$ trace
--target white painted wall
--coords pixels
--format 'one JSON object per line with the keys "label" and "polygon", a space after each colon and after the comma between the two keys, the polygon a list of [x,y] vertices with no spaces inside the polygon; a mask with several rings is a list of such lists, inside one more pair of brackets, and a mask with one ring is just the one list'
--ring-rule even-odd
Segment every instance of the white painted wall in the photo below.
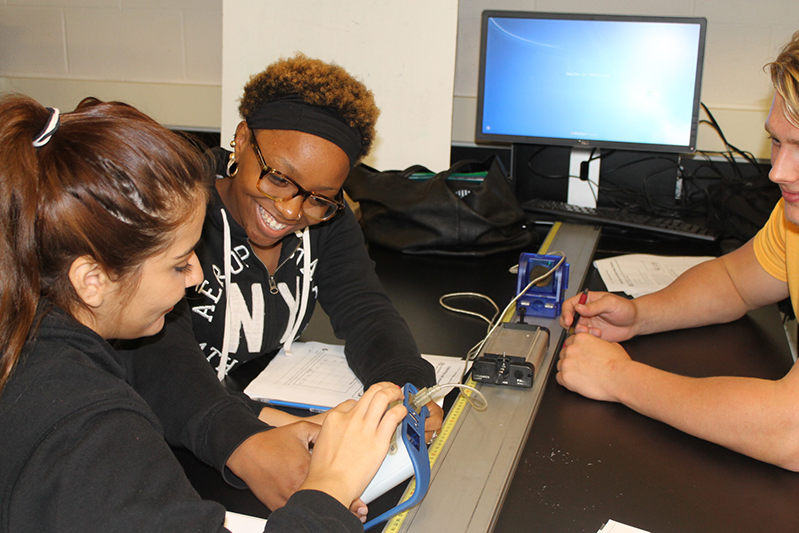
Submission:
{"label": "white painted wall", "polygon": [[292,56],[297,51],[341,66],[364,83],[373,92],[381,114],[377,124],[377,139],[365,163],[380,169],[404,168],[420,163],[431,169],[442,170],[449,167],[451,140],[452,109],[458,5],[457,0],[404,0],[377,2],[373,0],[353,0],[334,2],[326,0],[224,0],[224,41],[222,95],[222,143],[230,139],[239,120],[237,105],[243,86],[252,74],[262,71],[266,65],[282,57]]}
{"label": "white painted wall", "polygon": [[[17,91],[27,93],[50,105],[72,110],[81,97],[92,94],[104,99],[123,99],[140,107],[167,125],[216,129],[221,128],[222,84],[222,0],[0,0],[0,92]],[[767,143],[762,127],[770,102],[772,88],[762,66],[776,55],[778,49],[799,26],[799,1],[789,0],[599,0],[459,0],[457,54],[455,66],[452,135],[454,142],[472,142],[475,116],[480,12],[484,9],[500,9],[689,16],[705,16],[709,22],[702,95],[732,143],[763,158],[768,158]],[[700,150],[719,147],[714,134],[702,126],[699,141]],[[391,10],[407,4],[399,0],[383,0],[372,4]],[[437,0],[427,0],[430,5],[412,12],[421,19],[436,8]],[[296,20],[303,22],[303,11],[287,1]],[[340,0],[331,3],[346,9],[350,2]],[[267,40],[269,25],[264,24],[260,35]],[[425,36],[417,32],[414,36],[424,43]],[[304,31],[318,34],[321,30],[312,28]],[[246,4],[251,0],[228,0]]]}
{"label": "white painted wall", "polygon": [[220,90],[222,64],[222,0],[0,0],[0,92],[19,92],[30,95],[46,105],[71,111],[84,96],[128,101],[168,126],[218,129],[221,105]]}

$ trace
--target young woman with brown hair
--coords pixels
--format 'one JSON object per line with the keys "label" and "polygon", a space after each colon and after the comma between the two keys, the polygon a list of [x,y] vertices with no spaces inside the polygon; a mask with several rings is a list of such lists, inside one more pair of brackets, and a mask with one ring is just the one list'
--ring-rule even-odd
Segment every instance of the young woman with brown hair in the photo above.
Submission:
{"label": "young woman with brown hair", "polygon": [[[204,179],[209,173],[205,159],[181,139],[130,106],[87,99],[72,113],[62,114],[19,95],[0,99],[0,266],[0,368],[0,531],[223,531],[224,508],[198,498],[164,439],[177,423],[158,416],[147,401],[153,393],[133,361],[116,352],[109,341],[156,335],[163,329],[165,317],[183,297],[186,288],[202,282],[202,272],[194,249],[200,238],[208,194]],[[317,443],[306,480],[285,507],[271,517],[266,531],[327,530],[334,522],[342,531],[358,531],[362,525],[346,508],[359,496],[383,460],[391,435],[404,414],[402,406],[386,411],[388,404],[402,397],[398,386],[382,383],[370,388],[359,403],[346,403],[330,413],[321,432],[308,431],[308,440]],[[251,435],[271,433],[240,400],[229,395],[218,383],[206,406],[187,411],[198,416],[211,411],[249,421]],[[187,441],[210,441],[193,451],[214,454],[214,434],[187,435]],[[172,409],[181,414],[186,407],[177,401]]]}

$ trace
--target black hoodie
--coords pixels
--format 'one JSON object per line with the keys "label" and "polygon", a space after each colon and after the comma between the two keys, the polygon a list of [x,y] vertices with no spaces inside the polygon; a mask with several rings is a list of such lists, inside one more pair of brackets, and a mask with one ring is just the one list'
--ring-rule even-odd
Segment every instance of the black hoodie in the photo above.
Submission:
{"label": "black hoodie", "polygon": [[[223,531],[224,509],[217,503],[200,500],[164,439],[162,423],[132,384],[131,373],[136,370],[103,339],[56,308],[44,317],[37,339],[30,345],[0,396],[0,532],[179,531]],[[294,494],[287,505],[271,515],[265,531],[363,531],[360,522],[344,507],[323,492],[303,491]],[[228,394],[218,382],[213,390],[205,389],[214,399],[197,411],[198,424],[186,423],[182,432],[222,469],[229,453],[214,448],[220,435],[208,435],[206,429],[216,426],[214,419],[240,419],[252,432],[265,429],[242,402]],[[214,384],[215,376],[204,362],[203,367]],[[162,361],[169,361],[169,354],[162,354]],[[149,381],[139,376],[139,385]]]}
{"label": "black hoodie", "polygon": [[[365,388],[378,381],[390,381],[402,385],[409,382],[420,388],[435,384],[434,369],[421,356],[407,324],[394,308],[377,277],[366,249],[362,232],[351,210],[347,208],[331,219],[308,228],[307,242],[300,235],[292,234],[283,239],[277,272],[272,273],[274,283],[270,283],[270,274],[251,248],[245,231],[227,211],[214,187],[212,203],[207,211],[201,242],[196,250],[206,279],[201,286],[186,292],[191,307],[195,337],[214,368],[218,370],[224,354],[223,344],[227,319],[229,332],[229,353],[225,373],[239,364],[264,355],[273,355],[285,344],[295,340],[308,324],[317,300],[330,318],[336,337],[345,340],[345,351],[350,366]],[[225,234],[229,234],[231,284],[225,282]],[[310,247],[310,278],[306,279],[304,260]],[[215,152],[220,165],[226,161],[228,152],[219,149]],[[227,303],[228,296],[233,313],[228,313]]]}

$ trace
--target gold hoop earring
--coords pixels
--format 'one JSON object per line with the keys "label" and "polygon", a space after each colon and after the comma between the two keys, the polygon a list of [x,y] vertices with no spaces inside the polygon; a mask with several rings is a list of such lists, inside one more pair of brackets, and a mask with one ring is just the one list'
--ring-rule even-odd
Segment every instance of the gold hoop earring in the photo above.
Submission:
{"label": "gold hoop earring", "polygon": [[235,153],[230,153],[226,168],[228,177],[233,178],[235,177],[238,171],[238,163],[235,158]]}
{"label": "gold hoop earring", "polygon": [[229,144],[234,151],[230,153],[226,168],[228,177],[234,178],[238,171],[238,163],[235,158],[236,139],[234,134],[233,138]]}

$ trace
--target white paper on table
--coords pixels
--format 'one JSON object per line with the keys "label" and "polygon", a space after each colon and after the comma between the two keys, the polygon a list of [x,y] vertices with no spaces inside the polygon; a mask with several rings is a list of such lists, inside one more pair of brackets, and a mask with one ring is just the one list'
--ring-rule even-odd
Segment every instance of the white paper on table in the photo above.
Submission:
{"label": "white paper on table", "polygon": [[623,292],[633,297],[638,297],[665,288],[681,274],[695,265],[715,258],[707,256],[662,256],[643,254],[628,254],[594,261],[594,265],[600,274],[609,292]]}
{"label": "white paper on table", "polygon": [[266,520],[262,518],[249,516],[227,511],[224,526],[232,533],[263,533],[265,528]]}
{"label": "white paper on table", "polygon": [[[362,394],[362,384],[348,366],[344,352],[344,346],[327,344],[316,342],[305,342],[292,345],[293,356],[287,356],[282,348],[266,367],[247,387],[244,392],[252,398],[269,404],[303,408],[315,411],[323,411],[333,407],[349,399],[359,399]],[[422,355],[435,369],[437,384],[458,383],[464,368],[464,361],[458,357],[427,355]],[[439,400],[449,391],[444,390],[441,398],[433,398]]]}
{"label": "white paper on table", "polygon": [[604,526],[597,533],[648,533],[647,531],[627,525],[617,522],[613,520],[608,520]]}

